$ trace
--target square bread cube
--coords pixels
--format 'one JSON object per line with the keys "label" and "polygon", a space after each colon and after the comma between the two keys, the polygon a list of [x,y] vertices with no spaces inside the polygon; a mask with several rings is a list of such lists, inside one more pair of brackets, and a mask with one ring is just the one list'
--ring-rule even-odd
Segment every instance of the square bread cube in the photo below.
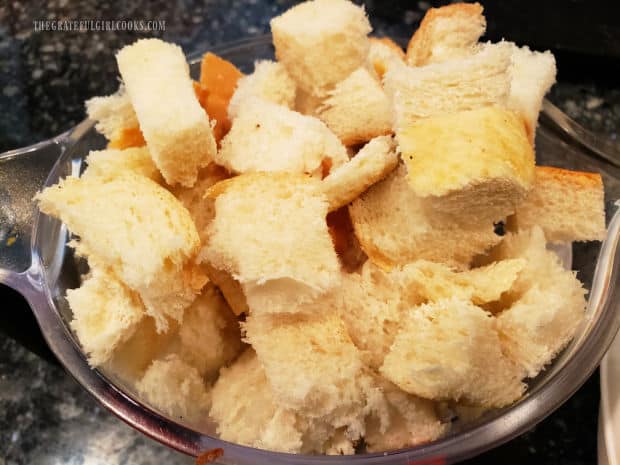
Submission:
{"label": "square bread cube", "polygon": [[364,64],[369,48],[368,33],[372,30],[363,8],[345,0],[310,0],[297,5],[275,18],[270,22],[277,59],[284,65],[291,76],[303,91],[316,96],[324,96],[328,90]]}
{"label": "square bread cube", "polygon": [[242,286],[250,312],[266,313],[277,312],[295,312],[300,303],[313,300],[340,283],[340,265],[329,234],[326,222],[328,203],[326,198],[319,188],[320,182],[310,177],[288,173],[272,173],[260,172],[244,174],[216,184],[206,194],[214,202],[215,216],[207,230],[208,239],[201,253],[201,260],[208,262],[210,266],[228,273]]}
{"label": "square bread cube", "polygon": [[432,400],[461,400],[480,406],[501,407],[512,403],[524,393],[525,386],[521,381],[525,374],[522,368],[503,354],[494,317],[465,299],[451,298],[412,308],[406,316],[380,371],[389,380],[408,393]]}
{"label": "square bread cube", "polygon": [[179,183],[190,188],[196,180],[199,169],[208,165],[212,161],[217,149],[208,115],[200,105],[195,94],[186,59],[180,47],[157,39],[142,39],[121,49],[116,56],[120,73],[151,155],[167,183],[173,185]]}

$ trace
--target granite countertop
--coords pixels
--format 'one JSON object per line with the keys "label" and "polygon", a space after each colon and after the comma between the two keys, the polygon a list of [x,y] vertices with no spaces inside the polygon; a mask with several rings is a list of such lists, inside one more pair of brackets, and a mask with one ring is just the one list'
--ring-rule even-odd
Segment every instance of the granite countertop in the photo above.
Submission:
{"label": "granite countertop", "polygon": [[[0,151],[31,144],[67,130],[84,118],[83,101],[89,97],[113,92],[118,84],[113,55],[115,50],[139,37],[156,36],[179,43],[187,53],[205,50],[208,46],[268,32],[268,19],[295,3],[288,0],[204,1],[185,0],[181,2],[153,1],[113,2],[86,0],[76,5],[67,0],[29,1],[14,0],[0,5]],[[32,325],[25,302],[0,286],[0,459],[0,465],[35,464],[133,465],[158,463],[191,464],[193,460],[156,443],[132,429],[97,404],[63,369],[28,350],[2,332],[24,321]],[[472,464],[496,463],[513,464],[591,464],[596,462],[597,425],[599,386],[598,370],[567,403],[532,430],[507,444],[471,460]],[[603,136],[616,140],[620,124],[620,88],[586,77],[579,80],[563,79],[562,74],[549,98],[572,117]],[[126,32],[33,32],[33,19],[153,19],[166,21],[165,32],[142,34]],[[374,17],[373,25],[378,35],[409,36],[428,6],[428,2],[411,2],[411,8],[401,13],[398,21]],[[367,2],[370,10],[380,2]],[[37,352],[44,355],[46,351],[39,346]]]}

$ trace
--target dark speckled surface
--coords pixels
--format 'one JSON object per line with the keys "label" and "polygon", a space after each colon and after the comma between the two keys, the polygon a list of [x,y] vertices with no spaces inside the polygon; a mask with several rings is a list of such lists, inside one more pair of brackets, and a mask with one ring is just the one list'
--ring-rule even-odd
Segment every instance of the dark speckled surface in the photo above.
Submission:
{"label": "dark speckled surface", "polygon": [[[68,0],[34,1],[7,0],[0,4],[0,151],[27,145],[57,134],[70,128],[84,117],[83,101],[89,97],[112,92],[118,85],[113,56],[115,50],[139,37],[154,35],[179,43],[187,53],[205,50],[209,46],[267,32],[269,18],[291,5],[292,1],[196,1],[192,0],[112,2],[89,0],[77,3]],[[189,464],[192,460],[155,443],[130,428],[97,405],[62,369],[36,356],[0,332],[0,465],[34,464],[39,465],[82,464],[86,465]],[[471,464],[596,464],[596,426],[599,398],[598,371],[564,406],[534,429],[509,443],[472,460]],[[596,75],[571,79],[570,74],[561,74],[559,83],[549,97],[569,115],[604,137],[617,139],[620,123],[620,88],[601,83]],[[147,34],[122,32],[33,32],[33,19],[150,19],[166,21],[166,31]],[[410,2],[411,7],[400,15],[398,21],[383,19],[375,13],[373,24],[378,34],[407,37],[416,25],[428,3]],[[28,309],[26,304],[0,287],[0,328],[6,328]],[[369,9],[381,13],[382,2],[367,3]]]}

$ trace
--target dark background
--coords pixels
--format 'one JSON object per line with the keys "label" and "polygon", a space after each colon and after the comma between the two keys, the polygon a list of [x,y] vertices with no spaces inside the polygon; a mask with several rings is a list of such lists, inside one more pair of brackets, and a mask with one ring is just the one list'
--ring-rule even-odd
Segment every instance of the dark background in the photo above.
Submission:
{"label": "dark background", "polygon": [[[269,19],[297,2],[289,1],[131,1],[4,1],[0,5],[0,151],[24,146],[64,132],[84,118],[83,100],[117,90],[118,82],[113,52],[124,45],[144,36],[156,36],[178,43],[188,53],[206,50],[209,46],[267,32]],[[189,463],[193,462],[148,440],[99,407],[55,362],[41,338],[27,305],[18,295],[0,285],[0,465],[33,464],[92,464]],[[558,60],[559,77],[549,99],[582,124],[606,138],[617,139],[620,125],[620,3],[583,1],[484,1],[488,22],[488,35],[491,40],[507,39],[539,49],[552,48]],[[599,398],[598,372],[558,411],[528,433],[471,461],[477,464],[596,464],[596,432]],[[369,1],[365,2],[377,35],[408,38],[429,6],[448,2]],[[149,19],[166,21],[166,32],[143,34],[124,32],[33,32],[33,19]]]}

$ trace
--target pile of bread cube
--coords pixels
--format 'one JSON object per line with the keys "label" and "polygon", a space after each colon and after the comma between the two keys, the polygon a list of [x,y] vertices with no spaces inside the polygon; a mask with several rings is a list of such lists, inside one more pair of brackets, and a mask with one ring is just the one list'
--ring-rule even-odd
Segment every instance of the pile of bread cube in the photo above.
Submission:
{"label": "pile of bread cube", "polygon": [[[87,101],[88,114],[111,143],[108,149],[89,153],[82,177],[65,179],[36,196],[42,212],[60,218],[75,236],[71,244],[91,267],[79,288],[66,292],[74,330],[91,365],[115,374],[134,388],[140,398],[175,420],[206,430],[213,422],[221,439],[253,447],[292,453],[347,454],[403,448],[433,441],[448,432],[454,415],[470,416],[512,404],[525,393],[527,379],[536,377],[571,340],[586,310],[585,291],[573,272],[566,270],[547,244],[605,238],[604,194],[600,175],[535,165],[535,132],[543,98],[555,80],[555,57],[507,42],[481,43],[486,24],[480,4],[457,4],[429,10],[404,51],[390,39],[369,37],[371,27],[364,9],[346,0],[309,0],[270,21],[277,61],[256,61],[254,73],[236,77],[230,92],[192,81],[182,49],[157,39],[141,39],[116,54],[123,85],[116,94]],[[202,69],[224,88],[238,71],[217,74],[206,64]],[[226,111],[215,113],[214,97]]]}

